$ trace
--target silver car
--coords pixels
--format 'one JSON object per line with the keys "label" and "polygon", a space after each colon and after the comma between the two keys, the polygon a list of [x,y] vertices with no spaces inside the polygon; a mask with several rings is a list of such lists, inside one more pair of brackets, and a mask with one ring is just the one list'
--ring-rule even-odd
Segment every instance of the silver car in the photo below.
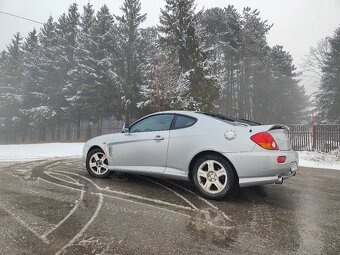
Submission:
{"label": "silver car", "polygon": [[288,128],[281,125],[263,125],[247,120],[230,118],[219,115],[200,112],[178,111],[167,111],[147,115],[130,125],[124,124],[122,132],[93,138],[86,143],[83,152],[83,159],[87,170],[91,176],[101,178],[108,177],[113,171],[156,176],[175,179],[193,181],[199,192],[205,197],[211,199],[221,199],[228,195],[236,185],[243,187],[275,183],[280,184],[287,178],[295,175],[298,167],[298,154],[291,149],[288,134]]}

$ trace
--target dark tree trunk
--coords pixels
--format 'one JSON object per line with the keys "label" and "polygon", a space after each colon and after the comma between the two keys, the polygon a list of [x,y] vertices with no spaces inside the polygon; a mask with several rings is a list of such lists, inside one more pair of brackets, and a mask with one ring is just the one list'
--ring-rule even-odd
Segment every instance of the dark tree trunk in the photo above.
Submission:
{"label": "dark tree trunk", "polygon": [[76,129],[77,135],[76,134],[77,141],[80,141],[81,137],[81,120],[79,117],[77,120],[77,126],[76,127],[77,131]]}
{"label": "dark tree trunk", "polygon": [[69,120],[67,124],[66,137],[66,141],[69,142],[71,141],[71,134],[72,130],[71,127],[71,123]]}

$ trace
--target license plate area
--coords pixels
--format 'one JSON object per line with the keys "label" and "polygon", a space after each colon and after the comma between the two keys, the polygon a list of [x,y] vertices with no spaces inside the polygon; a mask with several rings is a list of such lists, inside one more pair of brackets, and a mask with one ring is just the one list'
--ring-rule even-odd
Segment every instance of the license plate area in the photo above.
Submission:
{"label": "license plate area", "polygon": [[298,170],[298,166],[297,162],[292,162],[291,167],[291,171],[294,172]]}

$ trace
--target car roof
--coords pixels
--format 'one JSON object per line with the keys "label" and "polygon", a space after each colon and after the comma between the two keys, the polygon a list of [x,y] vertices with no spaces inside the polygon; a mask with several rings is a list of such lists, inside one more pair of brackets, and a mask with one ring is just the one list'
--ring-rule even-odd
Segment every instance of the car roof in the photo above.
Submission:
{"label": "car roof", "polygon": [[189,116],[193,117],[197,119],[209,119],[209,121],[221,121],[221,120],[230,124],[233,125],[242,123],[242,125],[246,124],[246,126],[253,125],[261,125],[260,123],[253,121],[240,118],[232,118],[217,114],[213,114],[209,113],[194,111],[174,110],[171,110],[167,111],[162,111],[153,113],[146,116],[144,118],[149,116],[161,114],[180,114]]}
{"label": "car roof", "polygon": [[167,111],[162,111],[153,113],[148,115],[149,116],[160,114],[181,114],[194,117],[197,117],[197,112],[193,111],[176,110],[171,110]]}

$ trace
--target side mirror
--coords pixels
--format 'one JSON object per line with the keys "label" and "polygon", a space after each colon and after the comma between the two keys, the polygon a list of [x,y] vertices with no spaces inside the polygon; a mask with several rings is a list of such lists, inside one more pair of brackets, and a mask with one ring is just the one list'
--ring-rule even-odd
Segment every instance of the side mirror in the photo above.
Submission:
{"label": "side mirror", "polygon": [[130,126],[128,125],[130,124],[125,123],[124,125],[123,123],[122,129],[122,133],[129,133]]}

